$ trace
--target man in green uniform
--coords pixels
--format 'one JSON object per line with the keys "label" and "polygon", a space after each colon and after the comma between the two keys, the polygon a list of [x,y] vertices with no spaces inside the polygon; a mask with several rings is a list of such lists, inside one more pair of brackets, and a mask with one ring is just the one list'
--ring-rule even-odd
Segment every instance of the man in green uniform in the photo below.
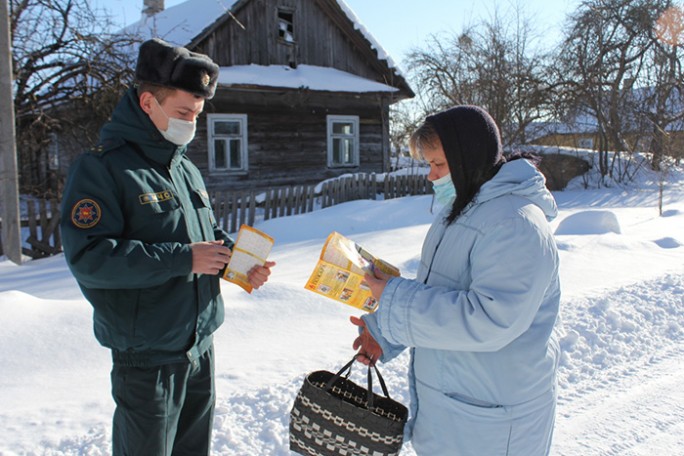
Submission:
{"label": "man in green uniform", "polygon": [[[100,147],[79,157],[72,166],[63,197],[61,230],[66,261],[94,311],[94,332],[99,342],[113,352],[112,391],[116,406],[113,422],[113,455],[209,455],[215,396],[212,333],[223,323],[224,313],[218,274],[230,259],[233,242],[216,224],[201,174],[185,155],[187,145],[194,137],[196,120],[216,88],[219,69],[208,57],[153,39],[141,44],[136,71],[136,86],[128,91],[113,112],[112,119],[102,128]],[[249,280],[256,289],[267,281],[273,262],[251,270]]]}

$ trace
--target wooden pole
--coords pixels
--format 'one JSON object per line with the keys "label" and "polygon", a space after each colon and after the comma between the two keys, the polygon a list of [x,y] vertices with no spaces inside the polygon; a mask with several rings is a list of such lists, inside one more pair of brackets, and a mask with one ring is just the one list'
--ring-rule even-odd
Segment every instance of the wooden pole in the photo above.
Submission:
{"label": "wooden pole", "polygon": [[18,173],[15,138],[15,120],[13,104],[12,79],[12,64],[9,25],[9,13],[8,0],[0,0],[0,189],[2,193],[2,208],[0,215],[2,221],[1,236],[4,253],[8,259],[19,265],[22,261],[21,244],[21,233],[19,209]]}

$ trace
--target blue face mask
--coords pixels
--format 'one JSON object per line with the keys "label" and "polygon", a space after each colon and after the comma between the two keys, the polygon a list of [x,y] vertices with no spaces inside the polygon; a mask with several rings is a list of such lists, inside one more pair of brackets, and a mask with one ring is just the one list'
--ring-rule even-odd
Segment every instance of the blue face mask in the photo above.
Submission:
{"label": "blue face mask", "polygon": [[451,206],[456,196],[456,192],[455,187],[452,181],[450,172],[444,176],[434,181],[432,181],[433,187],[437,201],[444,206]]}

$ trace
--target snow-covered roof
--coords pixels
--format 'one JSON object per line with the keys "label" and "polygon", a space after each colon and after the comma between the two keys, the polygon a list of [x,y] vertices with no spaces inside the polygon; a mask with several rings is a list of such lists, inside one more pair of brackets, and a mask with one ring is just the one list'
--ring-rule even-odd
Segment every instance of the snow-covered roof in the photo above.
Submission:
{"label": "snow-covered roof", "polygon": [[129,25],[123,29],[121,33],[137,35],[143,41],[155,37],[161,38],[168,42],[177,46],[186,46],[205,29],[210,26],[230,10],[237,0],[189,0],[164,10],[152,16],[142,15],[141,19]]}
{"label": "snow-covered roof", "polygon": [[[301,65],[297,69],[276,65],[267,66],[249,65],[222,67],[219,84],[226,86],[235,85],[244,85],[281,88],[306,88],[312,90],[357,93],[384,92],[389,93],[399,93],[402,89],[331,68]],[[154,37],[159,37],[172,44],[186,47],[210,32],[232,9],[240,6],[246,0],[189,0],[164,10],[150,17],[144,14],[140,19],[124,28],[120,33],[136,36],[141,42]],[[356,31],[362,35],[376,52],[379,60],[386,62],[388,70],[399,77],[398,87],[405,85],[406,92],[411,93],[411,89],[407,86],[401,73],[387,53],[368,31],[344,0],[334,0],[342,12],[349,20]],[[137,54],[138,46],[134,45],[131,49],[131,55]]]}
{"label": "snow-covered roof", "polygon": [[[595,113],[586,106],[579,106],[578,110],[573,115],[569,116],[566,122],[533,122],[526,129],[527,138],[532,140],[555,134],[563,135],[578,134],[589,135],[599,133],[599,125]],[[657,112],[656,103],[660,101],[653,87],[640,87],[630,91],[627,98],[628,103],[620,116],[621,127],[623,131],[651,131],[653,127],[649,115]],[[665,109],[669,116],[674,119],[662,127],[667,131],[672,132],[684,131],[684,119],[681,115],[684,111],[684,93],[677,91],[672,91],[665,102]]]}
{"label": "snow-covered roof", "polygon": [[[206,29],[231,10],[238,0],[188,0],[182,3],[168,8],[150,17],[144,14],[139,20],[125,27],[121,33],[138,36],[143,41],[155,37],[161,38],[168,42],[178,46],[187,46]],[[353,24],[354,28],[359,31],[376,51],[379,59],[387,62],[388,67],[394,71],[399,76],[401,72],[387,52],[371,34],[348,5],[342,0],[336,0],[341,9]]]}
{"label": "snow-covered roof", "polygon": [[357,93],[380,92],[397,92],[399,89],[349,73],[332,68],[307,65],[299,65],[294,69],[288,66],[276,65],[265,66],[252,64],[221,67],[218,81],[219,85],[248,85],[265,87],[290,88],[304,88],[316,91],[328,91]]}
{"label": "snow-covered roof", "polygon": [[533,140],[538,139],[555,134],[563,135],[572,134],[593,134],[597,132],[597,125],[595,120],[593,121],[566,123],[562,122],[533,122],[527,126],[526,131],[527,140]]}
{"label": "snow-covered roof", "polygon": [[355,29],[359,30],[371,44],[372,48],[375,49],[380,60],[386,60],[389,67],[394,70],[397,74],[401,74],[399,69],[386,51],[377,41],[362,23],[350,7],[346,4],[344,0],[336,0],[344,12],[353,24]]}
{"label": "snow-covered roof", "polygon": [[[598,123],[594,117],[588,116],[582,116],[580,120],[569,122],[533,122],[526,127],[526,136],[528,140],[535,140],[552,135],[592,135],[600,133]],[[647,120],[642,118],[637,120],[630,116],[626,116],[623,119],[624,124],[623,128],[627,131],[650,131],[651,127]],[[672,132],[677,132],[684,131],[684,119],[680,119],[668,123],[664,128],[665,131]],[[641,125],[638,120],[641,120]]]}

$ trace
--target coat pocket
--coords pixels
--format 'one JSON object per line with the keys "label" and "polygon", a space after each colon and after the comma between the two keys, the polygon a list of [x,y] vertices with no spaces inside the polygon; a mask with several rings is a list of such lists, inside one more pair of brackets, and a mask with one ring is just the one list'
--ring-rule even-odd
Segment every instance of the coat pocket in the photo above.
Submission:
{"label": "coat pocket", "polygon": [[191,304],[194,299],[192,287],[184,282],[184,278],[175,278],[170,281],[158,286],[141,289],[135,323],[135,331],[136,337],[144,340],[147,349],[172,352],[177,351],[183,351],[191,341],[194,334],[195,322],[197,318],[195,306]]}
{"label": "coat pocket", "polygon": [[157,192],[148,189],[149,191],[138,195],[135,201],[130,203],[130,208],[123,214],[125,226],[124,237],[150,243],[175,241],[184,242],[187,238],[187,229],[183,220],[183,213],[180,209],[180,200],[170,189]]}
{"label": "coat pocket", "polygon": [[508,412],[506,407],[502,405],[494,404],[468,397],[458,393],[446,393],[445,396],[451,401],[448,401],[450,406],[462,413],[475,419],[481,418],[490,419],[488,418],[494,419],[500,417],[508,417]]}
{"label": "coat pocket", "polygon": [[211,206],[211,202],[207,193],[206,190],[200,189],[194,189],[191,194],[193,205],[197,213],[198,220],[205,240],[214,240],[214,227],[217,223]]}
{"label": "coat pocket", "polygon": [[140,289],[104,289],[99,291],[99,296],[94,305],[94,332],[99,342],[106,347],[122,351],[139,347],[141,340],[135,335],[135,322],[138,314]]}
{"label": "coat pocket", "polygon": [[446,394],[418,382],[416,386],[418,409],[413,431],[412,441],[414,447],[419,454],[443,455],[507,455],[512,426],[512,422],[508,407],[483,403],[469,399],[459,394]]}

